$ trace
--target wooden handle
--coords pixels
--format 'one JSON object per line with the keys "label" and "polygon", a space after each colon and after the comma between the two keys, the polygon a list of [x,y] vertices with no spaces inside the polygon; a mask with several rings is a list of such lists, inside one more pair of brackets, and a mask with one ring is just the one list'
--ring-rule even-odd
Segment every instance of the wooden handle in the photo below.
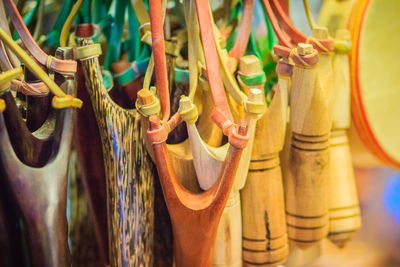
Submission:
{"label": "wooden handle", "polygon": [[[286,205],[288,237],[290,241],[301,248],[305,248],[314,244],[328,235],[328,200],[327,185],[329,173],[329,140],[328,142],[331,125],[331,119],[329,102],[330,92],[330,87],[323,86],[329,79],[320,74],[320,66],[308,66],[296,64],[293,71],[291,93],[291,109],[290,124],[292,131],[292,139],[286,185]],[[310,45],[300,44],[298,48],[299,56],[310,54],[314,51]],[[323,65],[321,69],[327,69]]]}
{"label": "wooden handle", "polygon": [[284,206],[282,178],[278,153],[268,155],[263,159],[252,160],[250,167],[246,185],[241,192],[243,211],[243,260],[246,266],[257,266],[267,264],[280,264],[285,261],[288,251]]}
{"label": "wooden handle", "polygon": [[242,266],[242,231],[241,216],[240,199],[240,195],[238,191],[231,191],[228,200],[221,217],[218,227],[215,245],[214,250],[213,262],[213,266],[224,266],[237,267]]}
{"label": "wooden handle", "polygon": [[[354,177],[353,167],[346,130],[350,125],[350,84],[348,54],[344,51],[337,50],[335,55],[333,67],[334,76],[333,107],[332,105],[333,117],[333,122],[330,143],[330,167],[329,190],[329,212],[330,216],[329,225],[329,232],[328,236],[331,241],[339,247],[343,247],[346,243],[353,235],[355,231],[361,227],[361,222],[360,211]],[[348,41],[350,37],[348,30],[342,30],[336,31],[336,40]]]}
{"label": "wooden handle", "polygon": [[328,201],[327,186],[329,171],[328,166],[329,148],[328,135],[322,136],[319,141],[317,138],[303,136],[293,133],[290,154],[290,162],[286,184],[286,205],[288,236],[290,241],[302,248],[310,246],[316,243],[328,235]]}
{"label": "wooden handle", "polygon": [[274,94],[271,103],[263,117],[257,123],[257,130],[255,134],[252,156],[248,175],[246,183],[241,193],[243,220],[243,261],[245,266],[276,266],[285,261],[288,251],[282,177],[278,153],[282,149],[285,132],[288,97],[287,92],[289,81],[287,78],[279,78],[278,87],[274,87]]}
{"label": "wooden handle", "polygon": [[347,241],[351,239],[355,231],[361,227],[361,222],[360,211],[355,183],[353,169],[347,135],[344,130],[334,130],[331,135],[330,160],[329,198],[329,233],[328,238],[339,247],[343,247]]}

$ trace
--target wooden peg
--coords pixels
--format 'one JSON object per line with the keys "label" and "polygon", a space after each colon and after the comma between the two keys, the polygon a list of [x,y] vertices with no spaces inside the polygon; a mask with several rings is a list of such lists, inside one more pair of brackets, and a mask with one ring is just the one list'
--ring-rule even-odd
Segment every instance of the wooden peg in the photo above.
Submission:
{"label": "wooden peg", "polygon": [[[245,111],[244,119],[249,137],[249,143],[242,153],[242,157],[236,174],[233,187],[219,224],[218,229],[213,262],[213,266],[242,266],[242,228],[240,195],[239,191],[244,187],[248,173],[257,120],[261,117],[262,111],[254,107],[264,107],[265,103],[263,97],[263,93],[258,86],[248,87],[248,97],[246,101],[247,108],[241,107],[239,108]],[[247,76],[263,74],[260,63],[257,57],[253,56],[246,56],[241,58],[239,73]]]}
{"label": "wooden peg", "polygon": [[[323,87],[319,72],[319,62],[315,65],[307,66],[296,64],[294,67],[291,85],[291,98],[290,125],[292,132],[292,139],[286,185],[286,207],[288,236],[290,241],[301,248],[305,248],[318,242],[328,234],[328,196],[327,189],[329,160],[329,135],[331,127],[331,121],[329,102],[329,87]],[[317,56],[311,45],[299,45],[298,50],[299,56]]]}

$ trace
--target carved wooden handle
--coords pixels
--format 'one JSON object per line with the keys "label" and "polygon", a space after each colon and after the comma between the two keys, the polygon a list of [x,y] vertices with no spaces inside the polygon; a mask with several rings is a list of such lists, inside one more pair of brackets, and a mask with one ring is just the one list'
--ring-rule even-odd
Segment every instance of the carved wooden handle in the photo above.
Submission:
{"label": "carved wooden handle", "polygon": [[292,142],[290,153],[290,162],[286,184],[286,204],[288,235],[290,241],[301,247],[307,247],[323,239],[328,234],[328,201],[327,186],[329,171],[328,167],[329,149],[328,135],[319,138],[303,136],[293,133]]}
{"label": "carved wooden handle", "polygon": [[337,131],[332,131],[330,153],[330,168],[329,191],[329,239],[339,247],[343,247],[347,241],[351,239],[355,231],[361,227],[361,222],[360,211],[354,177],[353,169],[348,141],[345,130],[335,130]]}
{"label": "carved wooden handle", "polygon": [[286,227],[284,209],[284,205],[282,177],[278,153],[268,155],[263,159],[252,160],[247,179],[246,185],[241,192],[241,196],[243,209],[243,261],[246,266],[257,266],[267,264],[277,265],[282,263],[285,259],[288,253]]}
{"label": "carved wooden handle", "polygon": [[240,195],[238,191],[231,191],[228,200],[221,217],[218,227],[214,251],[213,262],[213,266],[224,266],[237,267],[242,266],[242,249],[241,230],[242,232],[241,218]]}
{"label": "carved wooden handle", "polygon": [[[290,125],[293,133],[290,154],[290,160],[286,184],[286,204],[288,237],[291,242],[302,248],[310,246],[327,236],[328,230],[328,195],[327,187],[329,172],[329,134],[331,126],[330,103],[330,87],[324,86],[328,79],[320,72],[326,69],[326,65],[316,66],[296,64],[293,71],[291,94],[291,110]],[[299,56],[309,55],[313,53],[312,46],[304,44],[299,44],[298,49]],[[322,64],[329,61],[323,60]]]}

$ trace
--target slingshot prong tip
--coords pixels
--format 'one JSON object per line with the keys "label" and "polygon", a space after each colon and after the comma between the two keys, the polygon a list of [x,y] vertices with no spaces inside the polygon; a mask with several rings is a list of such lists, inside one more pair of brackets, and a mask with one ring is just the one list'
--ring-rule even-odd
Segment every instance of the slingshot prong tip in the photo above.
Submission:
{"label": "slingshot prong tip", "polygon": [[302,56],[311,54],[312,52],[313,54],[313,46],[310,44],[303,43],[299,43],[297,46],[297,48],[299,55],[303,55]]}

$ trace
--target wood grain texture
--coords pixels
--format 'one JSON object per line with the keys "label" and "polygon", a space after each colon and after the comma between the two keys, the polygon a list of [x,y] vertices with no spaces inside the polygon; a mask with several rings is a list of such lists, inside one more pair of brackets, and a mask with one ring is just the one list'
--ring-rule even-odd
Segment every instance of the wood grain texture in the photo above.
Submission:
{"label": "wood grain texture", "polygon": [[[95,233],[95,227],[97,222],[93,220],[93,210],[89,207],[88,195],[83,185],[83,178],[76,149],[73,147],[71,151],[68,176],[69,180],[68,196],[69,200],[69,219],[68,232],[71,255],[72,266],[85,266],[90,267],[105,266],[104,254],[99,253],[98,245],[99,246]],[[88,225],[93,225],[93,227],[88,227]]]}
{"label": "wood grain texture", "polygon": [[274,89],[275,93],[271,103],[266,112],[257,123],[250,166],[245,186],[241,191],[242,208],[243,218],[243,261],[245,266],[276,266],[284,262],[288,253],[283,186],[279,155],[279,151],[282,150],[285,134],[288,99],[288,94],[287,89],[289,84],[289,80],[284,78],[280,78],[277,85]]}
{"label": "wood grain texture", "polygon": [[[170,160],[168,151],[165,143],[153,144],[156,163],[168,209],[171,217],[174,235],[174,247],[175,263],[177,267],[188,266],[200,267],[211,266],[212,262],[212,254],[219,220],[228,199],[229,192],[232,186],[235,175],[239,162],[242,150],[232,147],[229,149],[225,163],[221,171],[218,179],[210,189],[200,194],[195,194],[191,193],[182,186],[177,179],[172,164]],[[153,121],[150,130],[156,130],[161,127],[158,117],[154,117],[159,121]]]}
{"label": "wood grain texture", "polygon": [[[153,178],[151,161],[146,153],[140,121],[140,116],[136,110],[127,110],[120,107],[113,102],[104,87],[98,57],[81,60],[84,71],[87,86],[91,99],[102,141],[107,184],[108,222],[110,261],[111,266],[151,266],[153,262],[153,228],[154,220],[153,201],[154,197]],[[89,41],[82,41],[83,46]]]}
{"label": "wood grain texture", "polygon": [[[218,226],[213,262],[213,266],[241,266],[242,262],[241,251],[242,251],[241,238],[241,214],[239,190],[244,186],[250,162],[250,157],[252,149],[252,142],[255,131],[256,123],[260,116],[246,111],[244,119],[246,123],[249,137],[249,142],[243,151],[235,177],[234,184],[225,208]],[[193,163],[195,167],[198,181],[200,186],[203,190],[207,190],[214,185],[223,167],[229,148],[229,143],[219,147],[213,147],[206,144],[202,139],[195,124],[188,124],[187,126],[191,148],[193,155]],[[261,91],[253,89],[255,93],[259,93],[261,98]],[[256,102],[256,98],[250,100]]]}
{"label": "wood grain texture", "polygon": [[[290,102],[291,106],[290,115],[290,125],[292,136],[286,183],[286,199],[287,227],[289,240],[294,244],[302,248],[308,247],[318,242],[328,234],[328,190],[329,164],[329,135],[331,127],[330,96],[330,90],[332,86],[325,86],[329,81],[330,77],[324,71],[330,68],[324,65],[330,63],[329,59],[322,55],[323,61],[312,66],[295,65],[293,70]],[[313,48],[308,52],[313,54]]]}
{"label": "wood grain texture", "polygon": [[78,110],[75,130],[74,135],[74,139],[84,188],[87,195],[88,204],[93,216],[93,228],[95,235],[100,261],[104,263],[108,263],[108,246],[107,205],[107,196],[105,172],[101,139],[94,112],[88,91],[85,84],[85,80],[82,65],[78,62],[77,81],[77,97],[84,102],[82,108]]}

